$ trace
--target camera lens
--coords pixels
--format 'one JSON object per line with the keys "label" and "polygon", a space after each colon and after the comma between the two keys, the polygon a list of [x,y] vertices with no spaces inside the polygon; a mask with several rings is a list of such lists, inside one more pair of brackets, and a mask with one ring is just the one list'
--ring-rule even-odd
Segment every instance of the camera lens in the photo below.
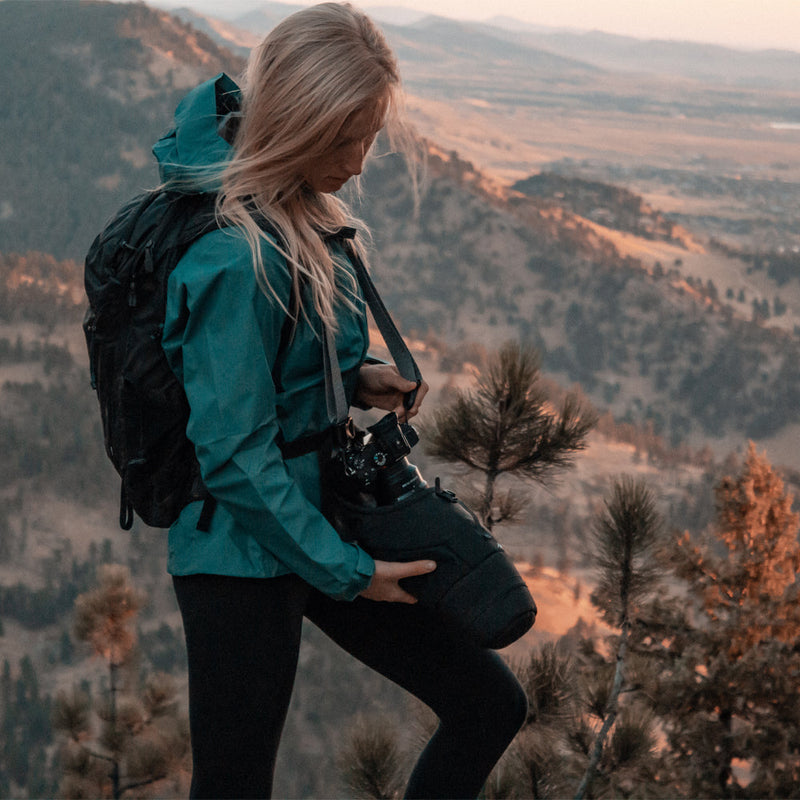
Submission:
{"label": "camera lens", "polygon": [[378,472],[374,495],[378,505],[390,505],[400,501],[414,492],[427,486],[417,467],[409,462],[405,457],[388,466]]}

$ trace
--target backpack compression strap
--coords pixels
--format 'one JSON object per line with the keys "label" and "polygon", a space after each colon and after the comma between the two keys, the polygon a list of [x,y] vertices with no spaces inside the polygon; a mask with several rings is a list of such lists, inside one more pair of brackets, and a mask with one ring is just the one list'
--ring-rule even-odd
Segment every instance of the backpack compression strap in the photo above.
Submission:
{"label": "backpack compression strap", "polygon": [[204,493],[203,504],[200,516],[196,525],[197,530],[204,533],[209,533],[211,521],[217,506],[217,501],[200,480]]}

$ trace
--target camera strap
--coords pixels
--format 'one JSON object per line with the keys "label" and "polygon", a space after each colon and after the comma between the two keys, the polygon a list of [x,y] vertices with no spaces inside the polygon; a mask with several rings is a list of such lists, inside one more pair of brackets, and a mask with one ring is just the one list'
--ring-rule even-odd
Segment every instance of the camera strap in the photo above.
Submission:
{"label": "camera strap", "polygon": [[[351,244],[347,242],[344,247],[352,263],[362,292],[398,370],[402,376],[408,380],[416,382],[418,388],[421,383],[422,377],[418,366],[378,292],[363,262]],[[416,395],[416,388],[406,395],[405,404],[406,408],[410,408],[414,403]]]}
{"label": "camera strap", "polygon": [[[416,382],[418,388],[422,380],[422,375],[417,364],[381,298],[363,262],[349,241],[355,233],[354,229],[344,229],[341,234],[344,241],[344,248],[353,266],[362,293],[394,362],[401,375],[408,380]],[[333,426],[345,425],[349,418],[349,410],[336,351],[334,335],[328,327],[324,325],[323,353],[326,401],[329,420]],[[408,409],[414,404],[417,388],[407,394],[404,403]]]}
{"label": "camera strap", "polygon": [[346,422],[349,417],[349,408],[346,397],[333,334],[329,326],[323,323],[324,333],[322,344],[325,375],[325,389],[328,418],[332,426],[338,426]]}

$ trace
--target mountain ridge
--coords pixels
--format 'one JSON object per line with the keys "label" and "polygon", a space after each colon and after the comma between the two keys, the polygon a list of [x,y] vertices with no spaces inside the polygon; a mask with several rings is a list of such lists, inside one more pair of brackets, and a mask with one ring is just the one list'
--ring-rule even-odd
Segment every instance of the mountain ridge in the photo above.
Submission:
{"label": "mountain ridge", "polygon": [[[391,40],[404,41],[414,30],[437,29],[441,43],[457,43],[466,31],[527,48],[542,49],[552,55],[587,63],[597,69],[662,73],[747,86],[794,86],[800,73],[800,49],[762,48],[752,49],[708,42],[636,37],[590,29],[578,29],[528,24],[512,17],[491,17],[483,21],[465,20],[433,14],[409,14],[404,22],[392,9],[378,7],[366,9],[383,26]],[[282,18],[303,6],[271,1],[251,13],[224,18],[234,25],[261,36]]]}

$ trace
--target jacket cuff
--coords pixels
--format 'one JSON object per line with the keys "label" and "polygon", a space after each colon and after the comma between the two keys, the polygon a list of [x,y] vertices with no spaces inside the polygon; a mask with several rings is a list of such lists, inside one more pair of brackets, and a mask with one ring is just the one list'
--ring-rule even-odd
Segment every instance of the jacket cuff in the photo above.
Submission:
{"label": "jacket cuff", "polygon": [[357,553],[357,559],[355,567],[356,576],[346,592],[344,592],[335,599],[352,601],[365,589],[369,586],[375,571],[375,562],[366,552],[359,547],[354,545]]}

